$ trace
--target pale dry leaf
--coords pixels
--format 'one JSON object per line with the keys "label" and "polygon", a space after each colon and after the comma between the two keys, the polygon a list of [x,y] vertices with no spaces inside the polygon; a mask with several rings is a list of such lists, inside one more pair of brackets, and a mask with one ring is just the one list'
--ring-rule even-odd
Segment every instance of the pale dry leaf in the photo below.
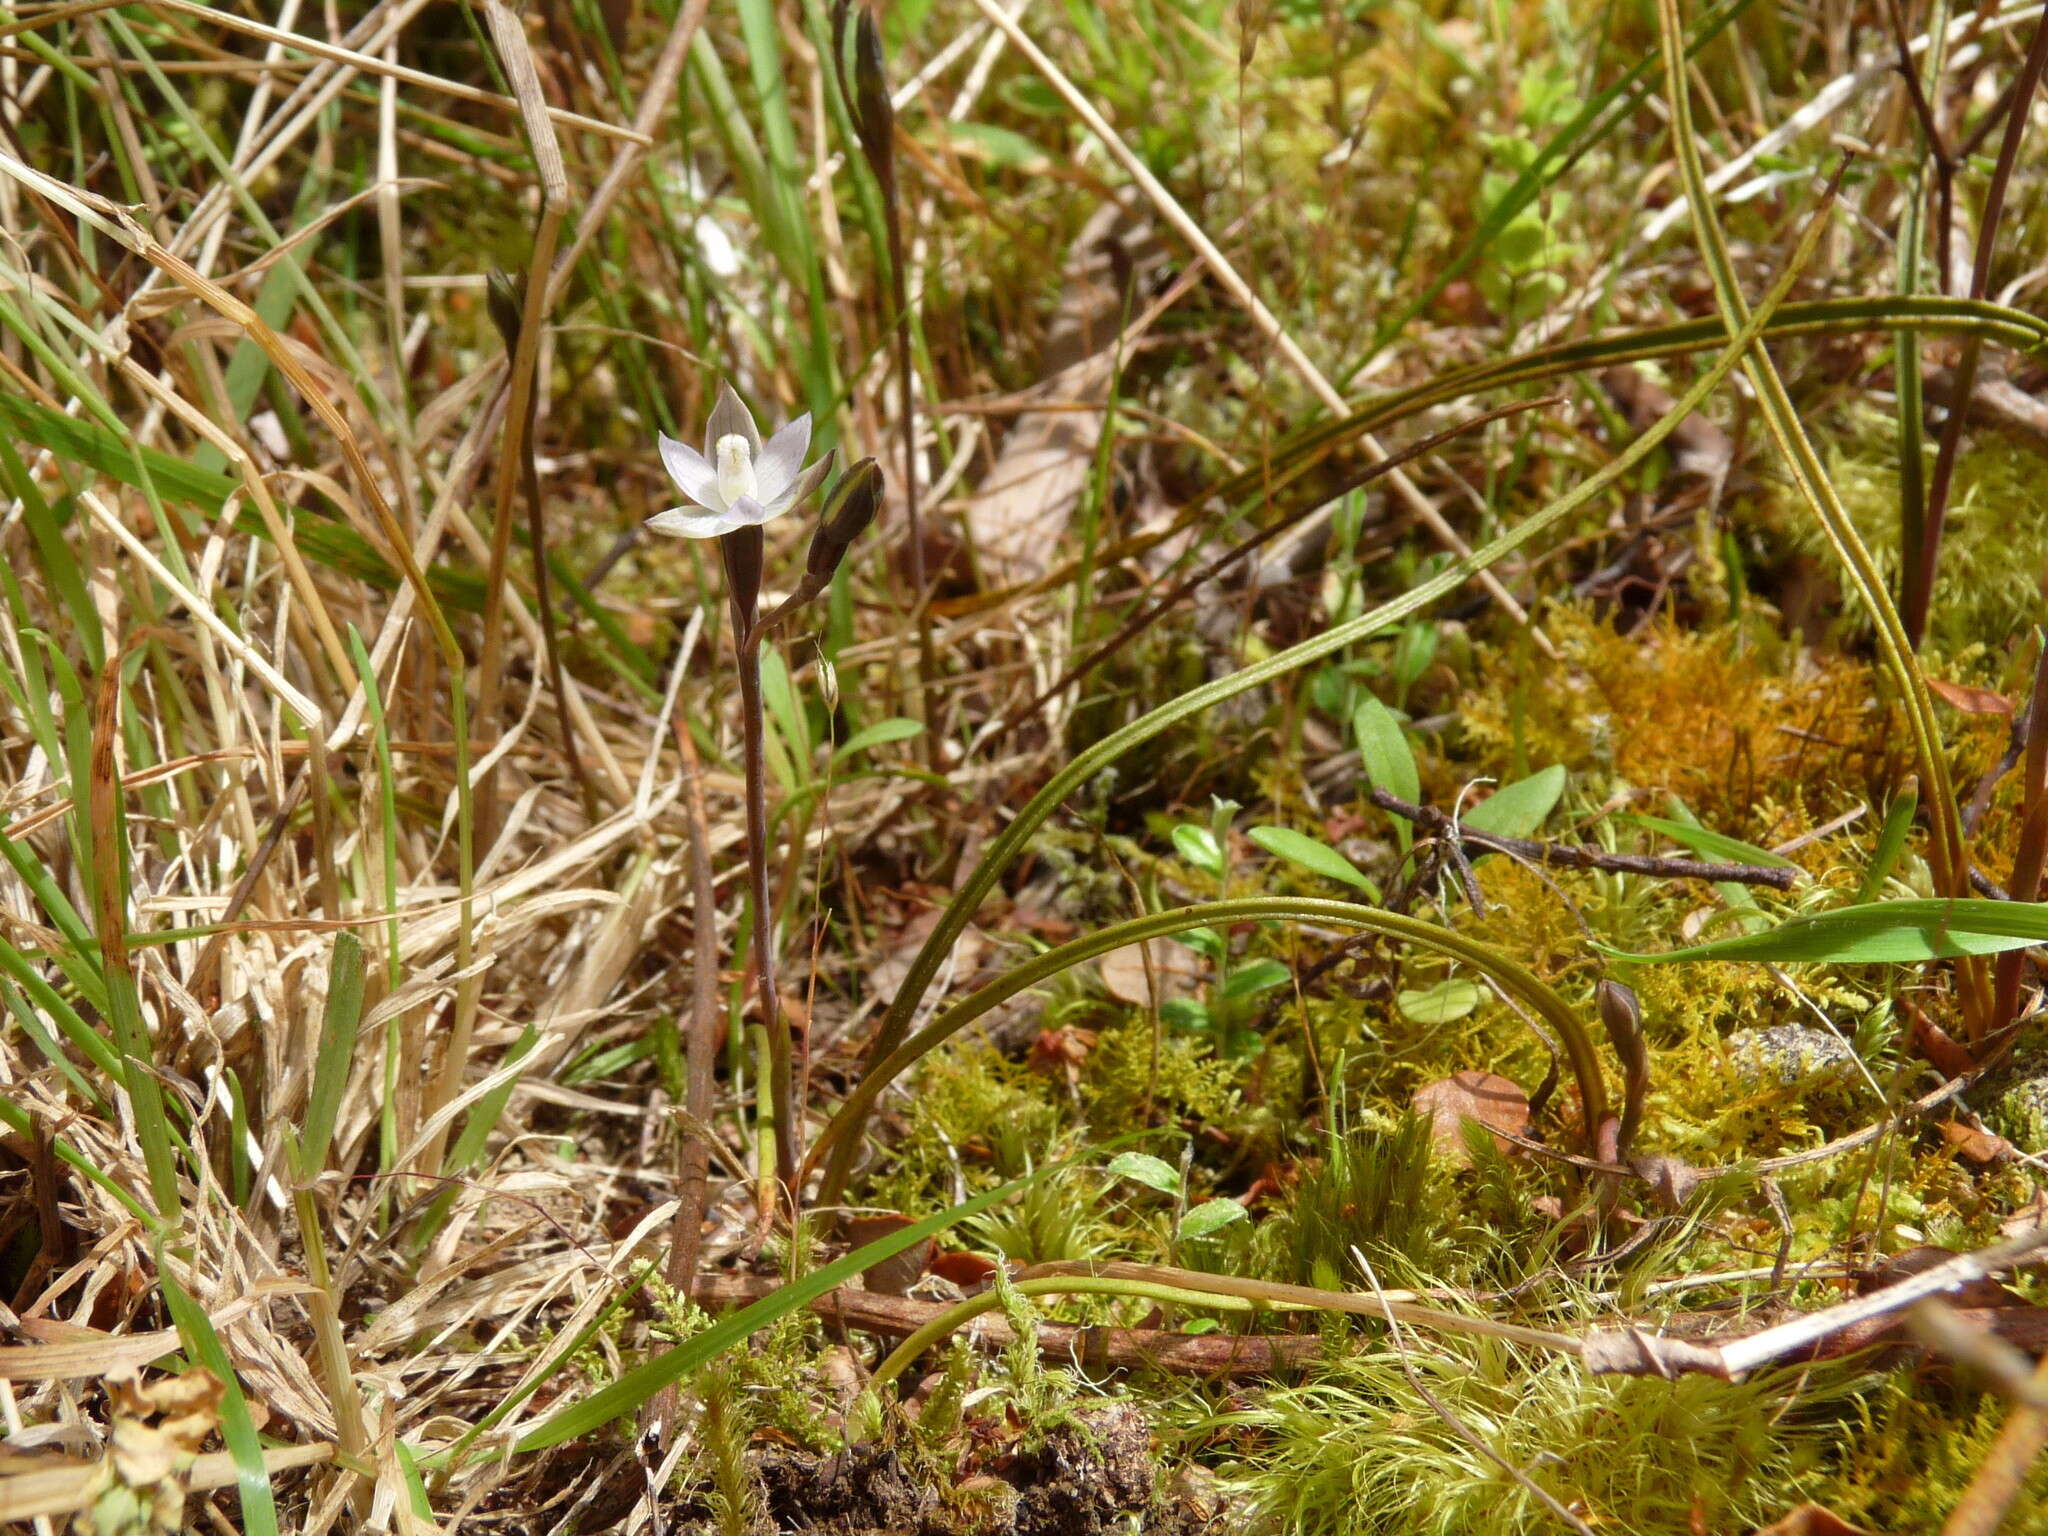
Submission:
{"label": "pale dry leaf", "polygon": [[[1038,579],[1046,573],[1092,472],[1102,429],[1102,413],[1095,409],[1029,411],[1015,418],[993,466],[966,507],[965,520],[986,583],[1000,587]],[[1049,404],[1097,406],[1106,402],[1112,359],[1103,356],[1085,360],[1055,376],[1042,389]]]}
{"label": "pale dry leaf", "polygon": [[[1479,1071],[1463,1071],[1420,1087],[1412,1097],[1412,1108],[1430,1118],[1433,1136],[1441,1154],[1454,1164],[1464,1166],[1471,1162],[1463,1127],[1469,1119],[1491,1130],[1518,1136],[1526,1135],[1530,1122],[1529,1096],[1517,1083],[1497,1074]],[[1505,1153],[1512,1145],[1496,1135],[1494,1145]]]}
{"label": "pale dry leaf", "polygon": [[1930,678],[1926,680],[1930,692],[1953,708],[1964,714],[2010,716],[2014,707],[2011,700],[1992,690]]}
{"label": "pale dry leaf", "polygon": [[[1156,939],[1114,950],[1102,956],[1097,964],[1105,987],[1115,999],[1136,1006],[1146,1006],[1193,995],[1202,971],[1202,957],[1186,945],[1170,939]],[[1146,972],[1149,955],[1151,976]]]}

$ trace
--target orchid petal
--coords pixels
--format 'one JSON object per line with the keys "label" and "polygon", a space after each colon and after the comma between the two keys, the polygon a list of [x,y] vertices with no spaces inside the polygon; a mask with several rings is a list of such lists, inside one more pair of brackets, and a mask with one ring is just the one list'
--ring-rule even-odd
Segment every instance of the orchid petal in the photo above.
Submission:
{"label": "orchid petal", "polygon": [[658,434],[659,450],[666,469],[679,491],[697,504],[714,512],[725,510],[716,490],[716,475],[712,465],[688,445],[664,434]]}
{"label": "orchid petal", "polygon": [[721,438],[736,434],[746,439],[752,456],[758,457],[761,451],[761,440],[752,415],[728,383],[724,383],[709,418],[703,455],[708,464],[718,460],[716,446]]}
{"label": "orchid petal", "polygon": [[832,471],[836,458],[836,449],[830,450],[820,459],[805,469],[787,486],[767,503],[771,516],[778,515],[801,503],[813,493]]}
{"label": "orchid petal", "polygon": [[749,511],[759,511],[750,498],[743,498],[738,506],[724,511],[701,510],[694,507],[682,507],[666,510],[648,519],[646,525],[655,531],[673,536],[702,539],[719,537],[759,519],[749,515]]}
{"label": "orchid petal", "polygon": [[811,435],[811,415],[805,412],[775,432],[758,454],[754,466],[757,479],[757,496],[765,504],[773,505],[798,474],[809,447]]}

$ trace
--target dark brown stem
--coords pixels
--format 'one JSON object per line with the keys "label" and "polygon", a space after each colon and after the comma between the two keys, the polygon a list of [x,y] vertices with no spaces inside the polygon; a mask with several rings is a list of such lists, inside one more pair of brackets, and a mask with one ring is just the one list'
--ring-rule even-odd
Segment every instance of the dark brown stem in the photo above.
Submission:
{"label": "dark brown stem", "polygon": [[[2044,864],[2048,859],[2048,647],[2044,647],[2037,669],[2027,715],[2022,788],[2022,826],[2015,852],[2010,884],[2010,899],[2027,903],[2038,899]],[[2016,1020],[2026,951],[2015,950],[1999,956],[1994,965],[1993,1029],[2004,1029]]]}
{"label": "dark brown stem", "polygon": [[[1709,862],[1690,858],[1611,853],[1580,845],[1501,836],[1458,824],[1455,829],[1458,842],[1542,863],[1580,869],[1594,869],[1648,876],[1767,886],[1788,891],[1802,875],[1797,868]],[[1425,827],[1438,836],[1448,838],[1454,832],[1451,817],[1436,808],[1412,804],[1376,788],[1369,794],[1373,804]]]}
{"label": "dark brown stem", "polygon": [[912,616],[917,629],[921,699],[927,767],[935,774],[944,771],[940,749],[937,692],[937,658],[931,632],[930,592],[921,519],[915,443],[916,399],[901,219],[892,174],[884,201],[889,266],[890,330],[899,382],[905,506],[910,550],[910,568],[913,591]]}
{"label": "dark brown stem", "polygon": [[760,669],[760,639],[748,633],[737,648],[737,662],[742,706],[748,865],[753,916],[751,946],[759,1009],[769,1048],[769,1081],[765,1086],[774,1116],[776,1171],[789,1199],[794,1202],[797,1162],[793,1109],[793,1054],[775,983],[774,920],[770,895],[764,711]]}
{"label": "dark brown stem", "polygon": [[[1981,341],[1973,336],[1965,340],[1955,372],[1955,387],[1929,486],[1922,535],[1915,563],[1906,573],[1900,616],[1909,642],[1916,650],[1925,635],[1956,464],[1981,356]],[[1979,231],[1969,297],[1978,301],[1986,296],[2005,198],[2029,114],[2028,109],[2048,62],[2048,17],[2037,17],[2027,56],[2018,79],[1999,154],[1989,186]]]}
{"label": "dark brown stem", "polygon": [[[937,697],[938,662],[930,630],[929,590],[917,479],[915,431],[917,406],[911,342],[905,251],[895,153],[895,110],[888,88],[881,36],[870,8],[848,0],[836,0],[831,27],[834,73],[856,130],[862,154],[876,182],[884,219],[888,275],[879,286],[899,385],[899,409],[912,594],[911,617],[918,634],[921,707],[927,765],[934,774],[942,772]],[[849,22],[852,26],[852,77],[847,75]]]}
{"label": "dark brown stem", "polygon": [[[683,786],[693,891],[691,1025],[685,1041],[686,1075],[682,1135],[677,1178],[677,1210],[672,1222],[666,1280],[679,1297],[690,1297],[702,1251],[702,1227],[708,1204],[709,1145],[708,1128],[712,1112],[714,1060],[718,1047],[720,954],[716,926],[716,893],[701,767],[687,724],[678,716],[672,726],[684,767]],[[677,1389],[670,1385],[651,1404],[651,1421],[661,1427],[665,1439],[677,1403]]]}

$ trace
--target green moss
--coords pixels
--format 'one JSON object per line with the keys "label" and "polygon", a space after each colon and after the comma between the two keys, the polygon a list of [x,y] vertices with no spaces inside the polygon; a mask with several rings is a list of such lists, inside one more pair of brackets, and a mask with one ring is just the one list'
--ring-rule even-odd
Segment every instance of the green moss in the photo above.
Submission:
{"label": "green moss", "polygon": [[1089,1058],[1081,1092],[1089,1125],[1100,1136],[1114,1136],[1146,1124],[1190,1123],[1223,1127],[1239,1125],[1247,1115],[1242,1089],[1251,1067],[1219,1056],[1208,1040],[1162,1028],[1155,1062],[1151,1021],[1140,1017],[1101,1032]]}
{"label": "green moss", "polygon": [[[1587,1376],[1574,1359],[1527,1359],[1488,1341],[1440,1347],[1434,1342],[1407,1357],[1428,1392],[1503,1458],[1595,1528],[1652,1536],[1741,1529],[1788,1506],[1818,1483],[1825,1456],[1843,1438],[1839,1427],[1815,1416],[1815,1406],[1843,1396],[1845,1378],[1783,1372],[1736,1385],[1694,1375],[1668,1380]],[[1553,1531],[1556,1520],[1524,1487],[1455,1430],[1387,1352],[1335,1360],[1306,1385],[1270,1393],[1257,1407],[1219,1421],[1247,1438],[1228,1475],[1257,1528],[1297,1536],[1440,1536]]]}
{"label": "green moss", "polygon": [[1052,1080],[1002,1056],[986,1043],[967,1043],[940,1050],[922,1062],[903,1112],[902,1132],[880,1173],[862,1194],[868,1204],[919,1214],[953,1204],[960,1185],[972,1190],[988,1188],[1025,1170],[1019,1149],[1052,1147],[1067,1124],[1068,1114],[1055,1097]]}
{"label": "green moss", "polygon": [[1281,1211],[1260,1225],[1254,1252],[1259,1268],[1272,1280],[1339,1290],[1363,1283],[1354,1248],[1373,1263],[1384,1284],[1403,1287],[1447,1272],[1453,1241],[1445,1215],[1464,1225],[1458,1202],[1448,1198],[1448,1176],[1433,1167],[1430,1125],[1416,1116],[1404,1116],[1388,1127],[1360,1126],[1327,1138],[1323,1157],[1306,1168]]}
{"label": "green moss", "polygon": [[[1940,1384],[1931,1374],[1889,1376],[1880,1380],[1857,1406],[1857,1417],[1820,1496],[1836,1512],[1858,1524],[1890,1531],[1931,1531],[1941,1528],[1970,1484],[2005,1421],[2008,1410],[1997,1396]],[[2015,1506],[1999,1529],[2013,1533],[2038,1532],[2048,1508],[2048,1461],[2037,1461]]]}
{"label": "green moss", "polygon": [[[1999,646],[2039,622],[2041,577],[2048,566],[2048,527],[2039,516],[2039,488],[2048,458],[1998,433],[1979,430],[1968,435],[1958,458],[1929,618],[1928,639],[1933,650],[1951,655],[1975,644]],[[1892,590],[1896,590],[1899,558],[1899,448],[1894,417],[1869,406],[1844,411],[1839,437],[1829,457],[1830,477]],[[1801,505],[1773,502],[1770,521],[1790,545],[1813,559],[1835,559],[1819,527]],[[1867,632],[1870,619],[1854,596],[1844,592],[1840,619],[1858,634]],[[1930,437],[1925,448],[1931,473],[1935,444]]]}
{"label": "green moss", "polygon": [[1560,660],[1536,664],[1507,650],[1486,657],[1474,687],[1462,698],[1457,760],[1433,765],[1424,787],[1443,804],[1478,773],[1502,777],[1560,762],[1573,772],[1576,792],[1594,805],[1621,791],[1650,791],[1650,810],[1667,794],[1677,794],[1709,827],[1733,835],[1772,843],[1794,837],[1864,797],[1873,749],[1882,757],[1887,728],[1863,665],[1803,651],[1762,622],[1693,630],[1661,617],[1636,634],[1622,635],[1584,604],[1560,604],[1544,610],[1543,622]]}

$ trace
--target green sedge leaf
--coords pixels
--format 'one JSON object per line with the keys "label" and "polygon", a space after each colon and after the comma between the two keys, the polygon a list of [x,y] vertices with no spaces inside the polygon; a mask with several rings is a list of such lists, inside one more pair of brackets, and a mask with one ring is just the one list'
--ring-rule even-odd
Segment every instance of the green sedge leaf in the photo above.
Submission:
{"label": "green sedge leaf", "polygon": [[1770,929],[1656,954],[1635,954],[1596,945],[1612,957],[1642,964],[1708,960],[1786,963],[1908,963],[1996,953],[2048,943],[2048,903],[2004,902],[1976,898],[1903,900],[1859,905],[1792,919]]}
{"label": "green sedge leaf", "polygon": [[1769,850],[1703,827],[1647,814],[1638,814],[1631,817],[1633,821],[1672,840],[1703,858],[1781,868],[1799,868],[1794,861]]}

